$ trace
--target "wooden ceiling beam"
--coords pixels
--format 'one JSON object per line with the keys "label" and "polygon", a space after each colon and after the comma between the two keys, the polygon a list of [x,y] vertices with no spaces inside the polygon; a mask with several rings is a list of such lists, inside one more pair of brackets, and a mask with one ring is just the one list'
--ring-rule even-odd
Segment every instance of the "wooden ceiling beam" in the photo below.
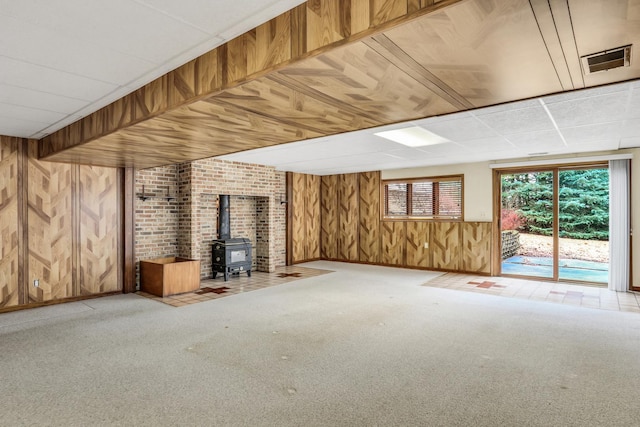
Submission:
{"label": "wooden ceiling beam", "polygon": [[294,8],[166,74],[124,97],[78,121],[39,140],[39,157],[55,159],[55,155],[69,149],[98,139],[175,109],[204,99],[226,89],[232,88],[302,59],[317,55],[337,45],[358,40],[390,27],[456,3],[463,0],[310,0]]}

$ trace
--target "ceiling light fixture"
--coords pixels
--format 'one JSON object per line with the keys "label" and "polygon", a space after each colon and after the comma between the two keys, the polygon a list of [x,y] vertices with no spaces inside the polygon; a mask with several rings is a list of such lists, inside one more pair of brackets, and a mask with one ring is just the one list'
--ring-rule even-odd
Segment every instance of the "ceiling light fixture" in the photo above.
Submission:
{"label": "ceiling light fixture", "polygon": [[416,147],[440,144],[450,142],[449,140],[418,126],[415,126],[406,128],[388,131],[374,133],[374,135],[411,147]]}

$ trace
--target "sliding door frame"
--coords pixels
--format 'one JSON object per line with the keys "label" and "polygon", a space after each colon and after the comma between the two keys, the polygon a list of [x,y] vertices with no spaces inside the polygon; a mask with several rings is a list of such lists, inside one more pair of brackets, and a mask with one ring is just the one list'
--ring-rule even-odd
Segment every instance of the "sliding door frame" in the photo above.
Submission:
{"label": "sliding door frame", "polygon": [[[601,286],[601,283],[566,280],[559,278],[559,208],[559,172],[566,170],[579,170],[603,168],[609,168],[608,162],[603,161],[595,162],[557,164],[517,167],[498,169],[493,169],[493,228],[492,275],[555,282],[562,281]],[[502,185],[501,178],[503,174],[526,173],[535,172],[553,172],[553,222],[552,226],[553,240],[553,277],[548,277],[502,274],[502,254],[501,223],[502,201]],[[635,290],[640,290],[640,288],[631,288]]]}

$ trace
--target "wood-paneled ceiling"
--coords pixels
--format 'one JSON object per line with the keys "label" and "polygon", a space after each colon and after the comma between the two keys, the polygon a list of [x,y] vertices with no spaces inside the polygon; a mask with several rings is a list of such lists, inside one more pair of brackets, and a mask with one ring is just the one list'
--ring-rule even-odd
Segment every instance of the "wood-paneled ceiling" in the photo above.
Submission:
{"label": "wood-paneled ceiling", "polygon": [[442,0],[346,0],[310,1],[179,68],[105,108],[40,141],[40,155],[48,160],[120,167],[144,168],[186,161],[445,114],[549,94],[640,78],[640,63],[632,61],[631,66],[584,76],[580,64],[580,56],[628,44],[640,45],[640,0]]}

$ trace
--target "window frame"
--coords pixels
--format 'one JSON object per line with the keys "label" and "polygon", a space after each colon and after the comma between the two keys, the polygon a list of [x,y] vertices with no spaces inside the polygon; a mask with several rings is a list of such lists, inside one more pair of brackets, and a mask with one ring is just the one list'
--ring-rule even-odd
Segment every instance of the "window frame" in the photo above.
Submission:
{"label": "window frame", "polygon": [[[437,221],[460,222],[464,221],[464,174],[436,176],[402,179],[391,179],[381,180],[380,193],[381,194],[380,213],[382,221],[404,221],[408,220],[417,221],[437,222]],[[414,183],[423,183],[426,182],[433,183],[435,186],[433,193],[433,205],[434,209],[440,208],[439,199],[438,184],[441,182],[460,182],[460,216],[441,215],[437,214],[427,216],[423,215],[413,215],[412,208],[412,199],[413,195],[412,187]],[[387,215],[388,209],[387,184],[407,184],[407,215]]]}

